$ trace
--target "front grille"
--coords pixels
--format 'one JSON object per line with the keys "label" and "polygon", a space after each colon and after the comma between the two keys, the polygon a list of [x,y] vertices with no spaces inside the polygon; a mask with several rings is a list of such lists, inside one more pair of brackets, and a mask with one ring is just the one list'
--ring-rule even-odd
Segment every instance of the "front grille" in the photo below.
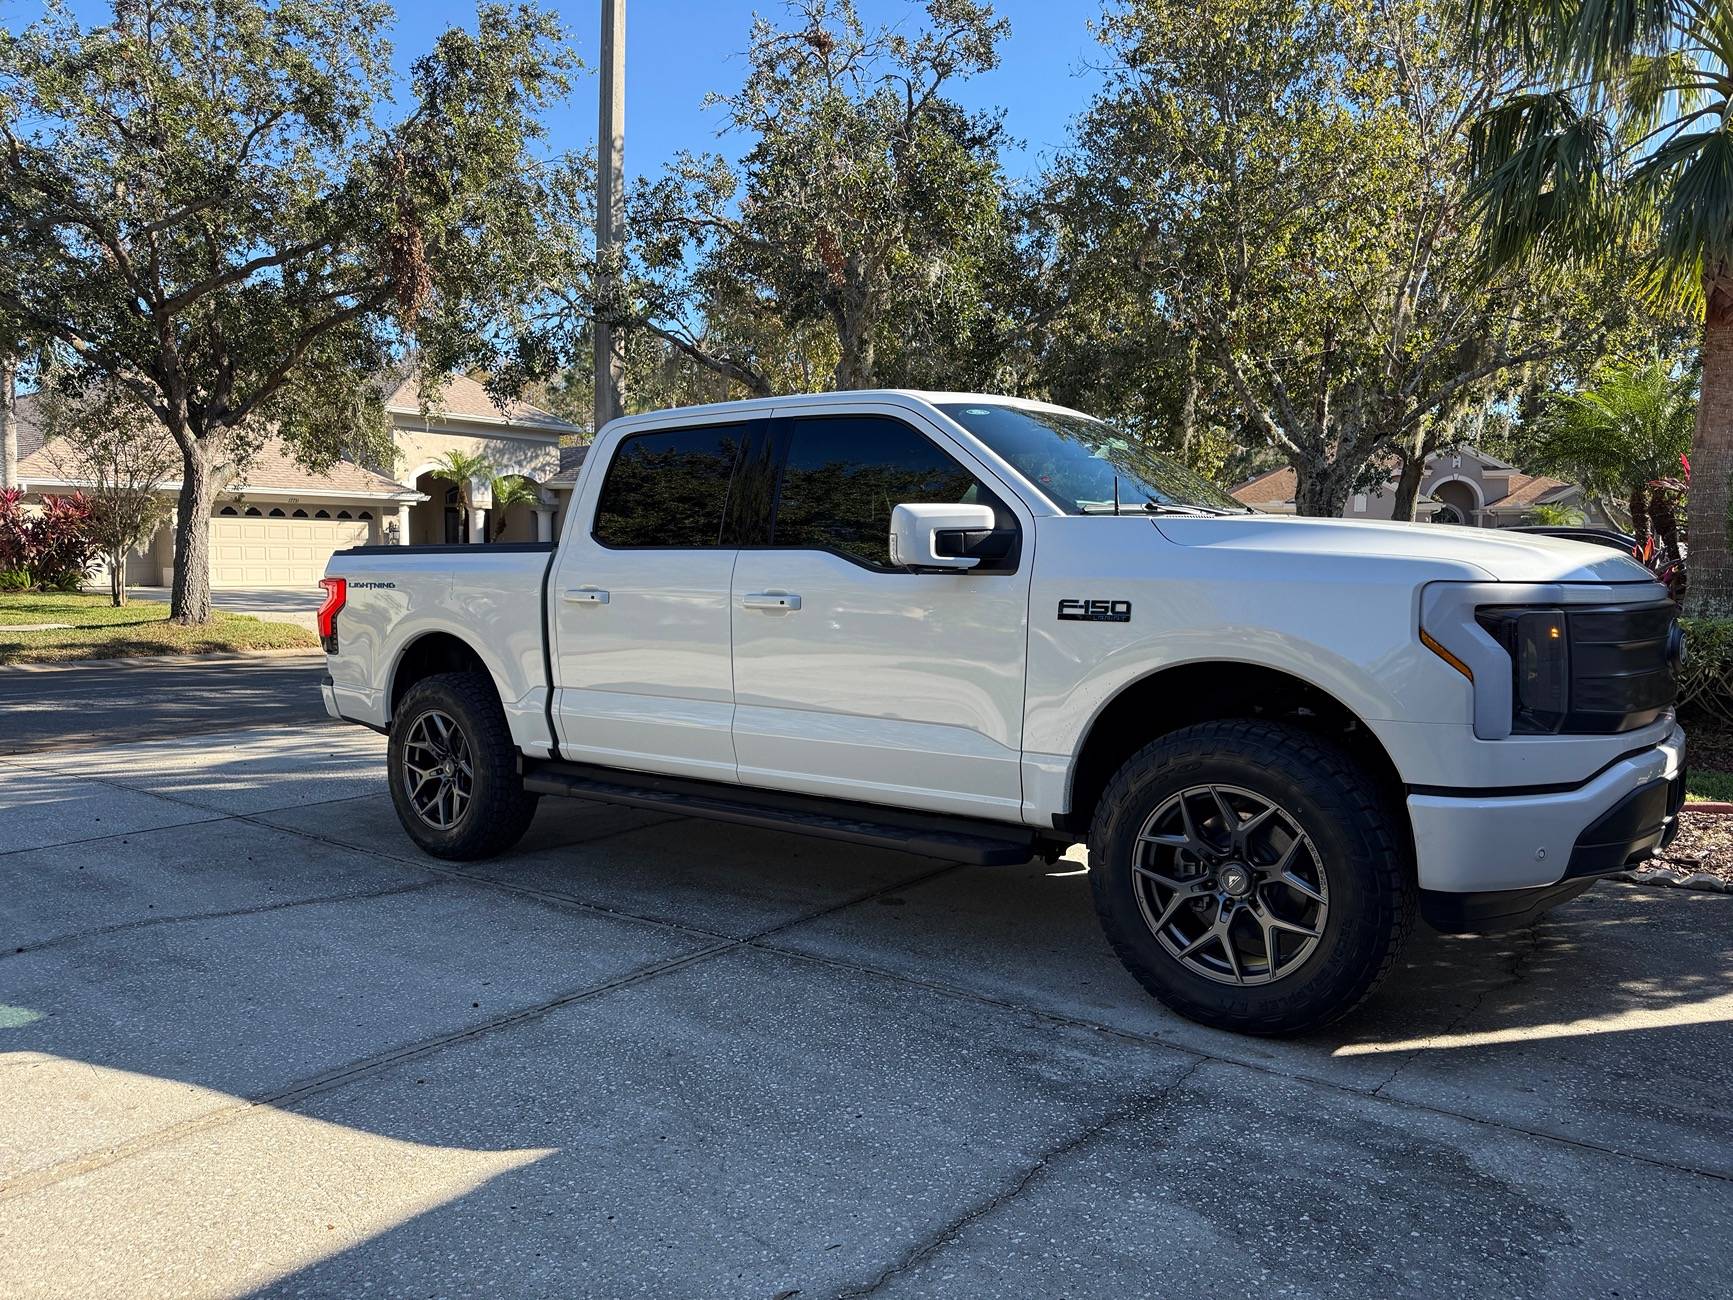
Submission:
{"label": "front grille", "polygon": [[1674,602],[1666,599],[1638,605],[1576,606],[1482,606],[1476,619],[1510,654],[1512,673],[1512,732],[1519,734],[1616,734],[1641,728],[1663,715],[1675,702],[1679,643]]}
{"label": "front grille", "polygon": [[1637,729],[1655,721],[1673,705],[1676,695],[1674,642],[1677,607],[1670,599],[1649,604],[1577,608],[1565,607],[1569,624],[1570,684],[1569,710],[1559,730],[1572,734],[1614,734]]}

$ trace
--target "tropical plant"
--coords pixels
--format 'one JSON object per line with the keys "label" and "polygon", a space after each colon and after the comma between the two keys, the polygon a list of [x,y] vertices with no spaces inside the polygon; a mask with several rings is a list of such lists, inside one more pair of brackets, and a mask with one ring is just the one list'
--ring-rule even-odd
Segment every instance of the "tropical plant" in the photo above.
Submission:
{"label": "tropical plant", "polygon": [[[1691,441],[1697,407],[1694,376],[1677,372],[1663,361],[1640,365],[1613,363],[1595,374],[1585,389],[1552,395],[1537,419],[1526,457],[1534,468],[1572,478],[1591,496],[1615,502],[1629,511],[1633,531],[1640,542],[1648,540],[1652,515],[1671,516],[1670,503],[1663,499],[1659,512],[1653,507],[1657,496],[1678,473]],[[1675,539],[1663,535],[1663,539],[1677,555]]]}
{"label": "tropical plant", "polygon": [[94,509],[89,498],[80,491],[69,494],[43,497],[41,512],[30,523],[30,571],[35,584],[47,590],[77,591],[90,574],[99,545],[95,533]]}
{"label": "tropical plant", "polygon": [[1533,80],[1494,107],[1475,128],[1473,151],[1486,255],[1497,266],[1544,258],[1573,271],[1603,262],[1609,253],[1635,249],[1646,259],[1644,285],[1659,299],[1696,314],[1702,329],[1702,394],[1692,440],[1693,530],[1687,608],[1695,617],[1733,614],[1733,563],[1727,536],[1729,478],[1733,471],[1733,100],[1733,16],[1719,0],[1659,0],[1610,4],[1592,0],[1470,0],[1466,23],[1487,44],[1503,43],[1521,54]]}
{"label": "tropical plant", "polygon": [[375,377],[413,344],[424,382],[462,365],[522,375],[495,362],[516,352],[513,310],[541,284],[540,242],[549,226],[568,224],[571,168],[534,159],[542,111],[565,91],[576,62],[555,19],[531,5],[481,4],[472,29],[451,28],[397,80],[388,39],[391,8],[374,0],[151,0],[112,0],[108,22],[85,28],[65,4],[49,4],[41,21],[0,35],[0,318],[58,340],[79,380],[119,384],[152,410],[182,458],[171,618],[183,624],[209,620],[209,520],[215,495],[259,430],[269,427],[308,463],[387,457],[389,433]]}
{"label": "tropical plant", "polygon": [[1584,512],[1576,507],[1562,504],[1538,504],[1528,511],[1526,521],[1533,525],[1551,527],[1574,527],[1582,524],[1584,520]]}
{"label": "tropical plant", "polygon": [[491,517],[494,522],[493,534],[496,541],[502,538],[506,513],[514,507],[539,505],[541,500],[539,490],[527,479],[518,475],[495,476],[491,483]]}
{"label": "tropical plant", "polygon": [[475,503],[477,485],[491,482],[495,476],[495,466],[489,457],[480,453],[473,454],[454,449],[448,451],[436,465],[427,471],[435,479],[451,483],[457,488],[459,503],[465,534],[469,534]]}

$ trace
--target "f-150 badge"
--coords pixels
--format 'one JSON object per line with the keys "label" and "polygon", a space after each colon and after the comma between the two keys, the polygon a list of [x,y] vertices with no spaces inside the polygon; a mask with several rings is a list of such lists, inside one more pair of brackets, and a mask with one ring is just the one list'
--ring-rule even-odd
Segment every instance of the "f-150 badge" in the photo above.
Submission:
{"label": "f-150 badge", "polygon": [[1092,599],[1063,599],[1058,602],[1058,619],[1069,621],[1130,622],[1131,603],[1127,600]]}

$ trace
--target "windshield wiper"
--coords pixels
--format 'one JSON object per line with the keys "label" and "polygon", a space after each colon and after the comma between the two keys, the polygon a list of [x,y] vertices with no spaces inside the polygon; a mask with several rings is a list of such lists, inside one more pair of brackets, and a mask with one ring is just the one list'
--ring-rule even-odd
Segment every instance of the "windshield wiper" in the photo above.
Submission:
{"label": "windshield wiper", "polygon": [[1226,516],[1235,512],[1217,508],[1147,500],[1139,503],[1085,503],[1078,505],[1079,512],[1086,515],[1149,514],[1163,514],[1210,517]]}

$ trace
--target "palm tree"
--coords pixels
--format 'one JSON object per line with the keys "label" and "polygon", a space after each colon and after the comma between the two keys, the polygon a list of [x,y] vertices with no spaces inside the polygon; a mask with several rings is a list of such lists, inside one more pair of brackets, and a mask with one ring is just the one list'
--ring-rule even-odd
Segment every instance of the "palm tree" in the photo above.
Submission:
{"label": "palm tree", "polygon": [[1618,250],[1641,249],[1647,261],[1647,285],[1663,301],[1694,310],[1702,322],[1702,391],[1692,443],[1693,490],[1689,614],[1718,617],[1733,614],[1733,577],[1727,532],[1729,478],[1733,471],[1733,14],[1722,0],[1470,0],[1466,22],[1488,42],[1509,42],[1533,77],[1477,123],[1470,146],[1490,262],[1504,265],[1536,254],[1579,268]]}
{"label": "palm tree", "polygon": [[1527,522],[1533,525],[1551,527],[1573,527],[1583,523],[1583,512],[1576,507],[1560,504],[1540,504],[1533,507],[1528,513]]}
{"label": "palm tree", "polygon": [[491,486],[493,509],[499,525],[495,532],[496,541],[503,529],[505,513],[514,506],[539,504],[540,492],[525,477],[515,475],[493,477]]}
{"label": "palm tree", "polygon": [[466,536],[469,531],[474,505],[474,484],[491,480],[494,476],[494,464],[485,454],[471,454],[458,450],[450,450],[428,473],[437,479],[456,485]]}
{"label": "palm tree", "polygon": [[[1664,361],[1645,365],[1612,365],[1602,370],[1587,388],[1550,397],[1537,423],[1537,444],[1528,459],[1538,468],[1574,479],[1589,496],[1626,502],[1638,541],[1647,541],[1657,482],[1679,476],[1682,456],[1690,446],[1698,415],[1692,375],[1674,373]],[[1675,539],[1662,537],[1671,546]]]}

